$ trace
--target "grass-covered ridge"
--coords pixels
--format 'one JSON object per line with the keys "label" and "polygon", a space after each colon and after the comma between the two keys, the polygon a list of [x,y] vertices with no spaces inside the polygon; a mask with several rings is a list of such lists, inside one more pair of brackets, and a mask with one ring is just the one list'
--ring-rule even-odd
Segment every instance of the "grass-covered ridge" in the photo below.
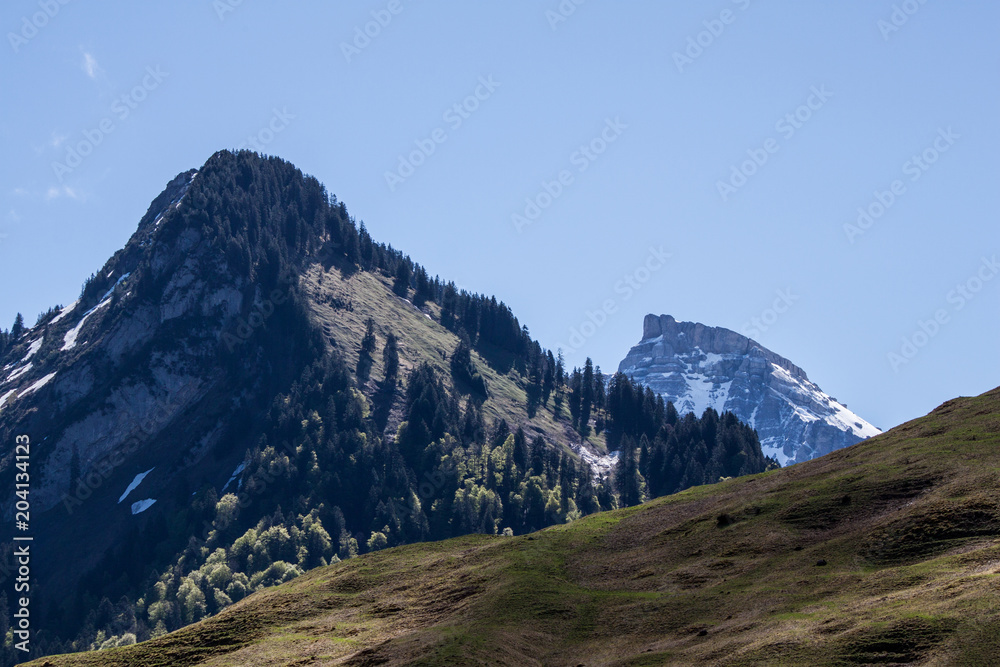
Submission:
{"label": "grass-covered ridge", "polygon": [[378,664],[645,665],[697,663],[727,665],[990,664],[1000,649],[1000,610],[994,602],[1000,586],[1000,388],[974,398],[954,399],[925,416],[866,442],[791,468],[699,487],[636,507],[600,514],[519,538],[471,536],[440,542],[402,546],[314,570],[289,583],[254,595],[212,618],[156,640],[120,649],[37,660],[35,665],[175,665]]}

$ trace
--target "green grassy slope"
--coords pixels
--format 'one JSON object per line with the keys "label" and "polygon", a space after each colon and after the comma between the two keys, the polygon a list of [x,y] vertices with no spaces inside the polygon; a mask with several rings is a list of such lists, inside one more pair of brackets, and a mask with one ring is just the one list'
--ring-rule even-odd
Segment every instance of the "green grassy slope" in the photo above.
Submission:
{"label": "green grassy slope", "polygon": [[[360,343],[365,333],[365,322],[369,316],[375,321],[378,344],[366,394],[372,396],[376,383],[385,376],[381,353],[387,333],[391,331],[399,338],[400,378],[406,378],[413,369],[423,362],[430,364],[450,388],[450,355],[458,343],[458,337],[440,324],[440,308],[434,303],[425,304],[423,311],[392,292],[390,279],[371,272],[356,272],[345,275],[338,267],[315,264],[302,276],[302,283],[311,300],[313,313],[331,344],[344,357],[351,370],[357,365]],[[487,424],[505,418],[513,429],[522,424],[529,439],[541,434],[550,444],[580,443],[581,437],[571,427],[567,408],[563,406],[563,420],[557,421],[552,413],[552,398],[530,421],[527,416],[524,380],[515,370],[501,375],[473,351],[476,366],[487,380],[490,396],[482,406]],[[388,430],[393,433],[401,418],[402,392],[399,392]],[[590,439],[592,449],[604,450],[604,437]],[[352,310],[333,308],[332,300],[352,303]]]}
{"label": "green grassy slope", "polygon": [[31,664],[128,666],[179,665],[534,665],[858,665],[863,664],[990,665],[1000,650],[1000,501],[1000,392],[999,388],[979,397],[951,400],[928,415],[871,440],[794,467],[689,490],[639,507],[587,517],[574,523],[515,538],[476,536],[391,549],[312,571],[290,583],[255,594],[213,618],[141,645],[94,653],[46,658]]}

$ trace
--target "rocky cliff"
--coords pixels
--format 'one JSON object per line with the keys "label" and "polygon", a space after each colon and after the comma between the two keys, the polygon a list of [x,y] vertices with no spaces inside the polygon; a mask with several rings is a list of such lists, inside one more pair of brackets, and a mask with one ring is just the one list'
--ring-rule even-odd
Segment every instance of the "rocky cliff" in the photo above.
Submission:
{"label": "rocky cliff", "polygon": [[878,434],[879,430],[822,391],[801,368],[749,338],[727,329],[690,322],[679,322],[670,316],[649,314],[644,319],[642,340],[631,349],[619,366],[619,371],[648,386],[674,404],[680,413],[693,412],[699,415],[707,408],[731,412],[757,429],[764,454],[777,458],[784,465],[814,458]]}

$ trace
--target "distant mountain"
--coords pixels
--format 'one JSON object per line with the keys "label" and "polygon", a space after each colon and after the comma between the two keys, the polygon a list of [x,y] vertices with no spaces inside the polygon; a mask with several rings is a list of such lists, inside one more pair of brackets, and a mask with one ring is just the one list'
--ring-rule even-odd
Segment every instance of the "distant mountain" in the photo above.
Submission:
{"label": "distant mountain", "polygon": [[673,402],[678,412],[693,412],[699,415],[707,408],[731,412],[757,430],[763,452],[785,465],[811,459],[879,434],[879,430],[822,391],[801,368],[749,338],[727,329],[690,322],[679,322],[670,316],[649,314],[644,319],[642,340],[631,349],[619,366],[619,371],[650,388],[666,400]]}
{"label": "distant mountain", "polygon": [[151,665],[530,665],[771,665],[814,667],[840,665],[996,665],[1000,649],[1000,616],[996,605],[1000,512],[995,490],[1000,459],[1000,388],[977,397],[956,399],[873,440],[791,468],[702,487],[637,507],[584,518],[572,524],[517,537],[479,535],[391,549],[315,570],[298,579],[254,595],[213,618],[151,641],[95,655],[56,656],[30,663],[34,667],[143,667]]}

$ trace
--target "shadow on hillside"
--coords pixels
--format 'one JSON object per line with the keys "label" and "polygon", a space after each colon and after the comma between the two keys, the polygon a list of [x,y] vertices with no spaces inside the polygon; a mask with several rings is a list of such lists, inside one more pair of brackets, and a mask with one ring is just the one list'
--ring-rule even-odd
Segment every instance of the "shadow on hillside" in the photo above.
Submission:
{"label": "shadow on hillside", "polygon": [[377,389],[371,397],[372,405],[372,418],[377,428],[378,433],[384,432],[390,416],[396,393],[394,387],[387,388],[380,382]]}

